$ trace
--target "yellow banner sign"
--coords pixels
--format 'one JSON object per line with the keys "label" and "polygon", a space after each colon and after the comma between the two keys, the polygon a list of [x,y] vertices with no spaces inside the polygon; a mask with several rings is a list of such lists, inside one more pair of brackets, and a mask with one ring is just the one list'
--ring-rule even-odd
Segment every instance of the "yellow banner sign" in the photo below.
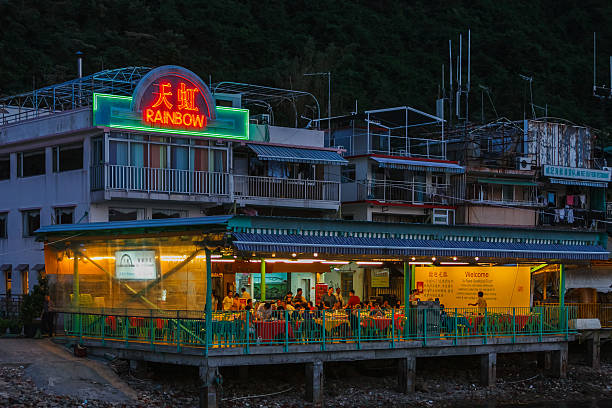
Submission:
{"label": "yellow banner sign", "polygon": [[489,267],[477,266],[467,266],[465,267],[417,267],[415,271],[415,287],[419,292],[417,296],[422,301],[439,299],[446,308],[462,308],[476,302],[478,292],[482,291],[488,307],[528,307],[530,303],[530,267],[514,266],[493,266]]}

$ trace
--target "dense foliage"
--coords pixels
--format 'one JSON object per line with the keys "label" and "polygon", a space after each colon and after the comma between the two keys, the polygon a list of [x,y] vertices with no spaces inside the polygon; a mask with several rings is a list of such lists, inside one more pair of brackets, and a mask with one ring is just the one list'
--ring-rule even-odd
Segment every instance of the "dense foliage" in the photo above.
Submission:
{"label": "dense foliage", "polygon": [[[480,122],[482,114],[480,85],[489,87],[498,115],[518,120],[523,117],[525,99],[529,102],[528,85],[519,75],[533,76],[533,97],[535,105],[548,106],[548,115],[609,130],[612,103],[592,97],[593,52],[592,47],[593,30],[598,32],[598,84],[610,86],[609,57],[612,53],[612,2],[588,0],[580,2],[560,0],[498,2],[490,0],[470,1],[348,1],[332,0],[310,1],[168,0],[160,1],[124,0],[18,1],[0,0],[0,94],[11,94],[72,78],[76,72],[75,51],[85,52],[85,73],[129,65],[155,66],[170,63],[186,66],[206,79],[235,81],[308,90],[317,95],[324,108],[326,103],[327,83],[323,77],[303,77],[304,72],[332,71],[333,114],[350,112],[357,98],[360,110],[408,104],[432,112],[439,92],[442,63],[448,71],[448,39],[456,45],[459,33],[472,29],[472,92],[470,98],[471,120]],[[484,95],[484,121],[494,119],[493,110]]]}

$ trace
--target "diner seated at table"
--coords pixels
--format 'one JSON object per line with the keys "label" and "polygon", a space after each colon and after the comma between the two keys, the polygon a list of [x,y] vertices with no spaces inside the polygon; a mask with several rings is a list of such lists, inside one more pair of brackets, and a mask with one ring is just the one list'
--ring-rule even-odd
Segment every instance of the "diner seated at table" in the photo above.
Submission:
{"label": "diner seated at table", "polygon": [[388,300],[384,300],[383,304],[381,308],[383,310],[390,310],[391,308],[390,304],[389,304]]}
{"label": "diner seated at table", "polygon": [[293,302],[293,294],[290,290],[285,296],[283,299],[283,301],[287,304],[289,304]]}
{"label": "diner seated at table", "polygon": [[233,303],[231,309],[233,311],[239,311],[242,309],[242,305],[240,301],[240,295],[239,297],[238,293],[235,293],[233,300]]}
{"label": "diner seated at table", "polygon": [[249,311],[253,310],[253,302],[251,298],[248,298],[246,302],[245,310]]}
{"label": "diner seated at table", "polygon": [[263,302],[265,303],[261,303],[257,311],[257,316],[258,320],[264,320],[262,321],[271,320],[272,316],[272,305],[268,302]]}
{"label": "diner seated at table", "polygon": [[376,302],[372,307],[370,312],[370,316],[373,317],[383,317],[384,314],[378,302]]}

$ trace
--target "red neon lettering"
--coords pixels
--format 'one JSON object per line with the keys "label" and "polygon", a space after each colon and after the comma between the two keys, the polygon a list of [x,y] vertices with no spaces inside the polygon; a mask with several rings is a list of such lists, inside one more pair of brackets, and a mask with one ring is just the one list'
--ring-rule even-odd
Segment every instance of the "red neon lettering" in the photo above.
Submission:
{"label": "red neon lettering", "polygon": [[[159,92],[157,93],[158,97],[158,98],[151,107],[154,108],[161,105],[163,103],[166,107],[168,109],[172,109],[172,104],[168,101],[167,97],[172,96],[171,88],[171,84],[169,83],[161,83],[163,84],[159,84]],[[167,88],[170,90],[166,91],[166,89]]]}
{"label": "red neon lettering", "polygon": [[199,111],[198,107],[195,104],[195,95],[198,90],[197,88],[190,88],[186,89],[185,83],[181,82],[179,86],[178,94],[178,98],[179,104],[178,109],[181,110]]}
{"label": "red neon lettering", "polygon": [[[158,124],[164,126],[201,129],[207,125],[207,116],[200,113],[200,108],[196,103],[196,94],[201,91],[196,87],[192,88],[188,88],[184,82],[179,82],[176,93],[176,101],[172,100],[173,92],[173,85],[169,82],[164,82],[157,85],[160,92],[153,92],[156,98],[153,104],[143,110],[143,121],[152,124]],[[176,102],[175,106],[172,102]]]}

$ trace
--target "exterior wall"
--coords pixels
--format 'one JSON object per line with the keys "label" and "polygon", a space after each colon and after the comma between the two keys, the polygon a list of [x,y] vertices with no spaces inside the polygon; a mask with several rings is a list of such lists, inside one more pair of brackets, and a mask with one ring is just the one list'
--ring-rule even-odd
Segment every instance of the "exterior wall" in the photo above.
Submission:
{"label": "exterior wall", "polygon": [[[334,290],[339,287],[341,287],[341,273],[353,273],[353,289],[356,295],[360,297],[363,301],[364,289],[364,285],[365,269],[360,268],[353,264],[349,264],[347,265],[343,265],[339,267],[340,271],[334,271],[326,272],[323,276],[323,283],[333,286]],[[343,300],[348,302],[348,298]]]}
{"label": "exterior wall", "polygon": [[[302,288],[305,297],[310,300],[314,303],[315,297],[316,273],[309,273],[295,272],[290,274],[291,285],[290,289],[295,297],[298,288]],[[308,288],[303,285],[303,279],[309,279],[311,284]]]}
{"label": "exterior wall", "polygon": [[532,209],[514,208],[495,207],[489,206],[471,206],[464,208],[462,212],[463,216],[461,222],[471,225],[500,225],[517,226],[532,227],[536,226],[537,214],[537,210]]}
{"label": "exterior wall", "polygon": [[[45,147],[45,160],[46,170],[44,175],[21,178],[17,176],[17,153],[11,153],[11,178],[0,182],[0,191],[2,191],[2,204],[0,204],[0,211],[8,212],[7,239],[0,239],[0,264],[12,264],[13,269],[12,278],[12,294],[23,294],[21,273],[15,271],[15,267],[20,264],[29,264],[29,275],[28,279],[30,290],[37,282],[37,273],[31,269],[37,264],[44,264],[43,246],[32,237],[24,237],[22,210],[40,209],[40,226],[51,225],[55,207],[75,207],[74,218],[75,222],[83,218],[82,222],[87,222],[88,218],[86,214],[89,210],[89,138],[80,136],[84,146],[83,152],[84,156],[83,169],[53,173],[52,146],[63,143],[63,139],[47,140],[47,144],[52,145]],[[3,275],[0,279],[0,293],[6,293],[5,278]],[[16,150],[17,145],[13,145],[11,149]]]}
{"label": "exterior wall", "polygon": [[253,141],[300,146],[324,147],[324,132],[310,129],[292,128],[264,125],[259,125],[251,124],[249,127],[249,140]]}
{"label": "exterior wall", "polygon": [[538,166],[551,165],[579,168],[592,168],[592,161],[593,139],[589,129],[585,127],[574,126],[561,123],[557,123],[534,121],[528,121],[528,150],[529,154],[536,158],[536,163]]}

